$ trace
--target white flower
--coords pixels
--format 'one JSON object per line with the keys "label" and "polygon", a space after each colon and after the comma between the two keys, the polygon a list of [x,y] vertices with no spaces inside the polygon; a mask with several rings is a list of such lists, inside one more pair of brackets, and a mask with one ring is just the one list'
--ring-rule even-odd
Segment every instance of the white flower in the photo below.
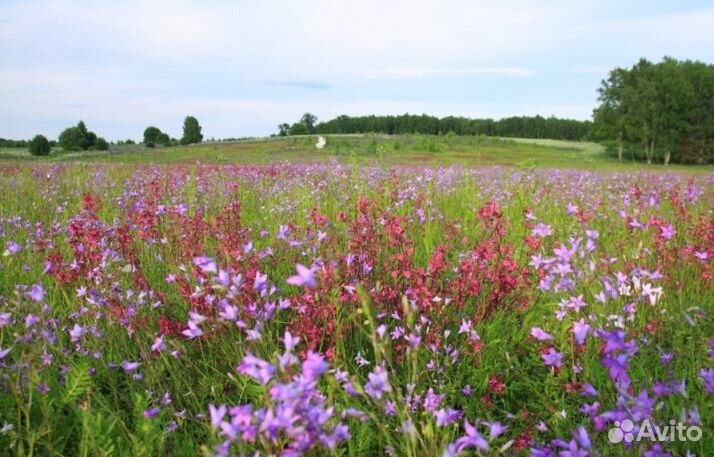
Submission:
{"label": "white flower", "polygon": [[326,143],[326,141],[324,137],[320,136],[319,135],[317,143],[315,145],[317,149],[322,149],[325,147]]}
{"label": "white flower", "polygon": [[631,293],[631,288],[630,286],[626,284],[621,284],[618,291],[620,296],[630,296],[632,292]]}
{"label": "white flower", "polygon": [[642,289],[641,297],[647,296],[651,305],[654,306],[663,294],[663,290],[662,287],[652,287],[652,285],[648,283],[645,283]]}

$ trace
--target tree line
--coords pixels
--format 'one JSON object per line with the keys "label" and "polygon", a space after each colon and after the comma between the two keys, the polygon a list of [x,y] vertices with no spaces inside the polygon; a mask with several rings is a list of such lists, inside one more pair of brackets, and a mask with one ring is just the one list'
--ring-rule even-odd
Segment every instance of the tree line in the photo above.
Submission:
{"label": "tree line", "polygon": [[154,126],[150,126],[145,129],[143,135],[143,142],[146,147],[153,148],[158,144],[165,147],[179,144],[184,145],[199,143],[203,141],[202,128],[197,119],[193,116],[187,116],[184,120],[182,138],[179,140],[170,137],[167,133],[163,132],[158,128]]}
{"label": "tree line", "polygon": [[[38,134],[29,141],[25,140],[15,140],[0,138],[0,148],[27,148],[32,155],[45,156],[51,153],[52,148],[58,146],[64,151],[85,151],[89,150],[104,151],[109,150],[109,143],[104,139],[88,129],[84,121],[80,120],[77,125],[66,128],[61,132],[57,141],[47,139],[44,135]],[[143,142],[146,147],[153,148],[158,144],[163,146],[184,145],[203,142],[202,127],[194,116],[186,116],[183,126],[183,135],[180,140],[176,140],[156,127],[150,126],[145,129]],[[132,140],[128,139],[124,141],[117,141],[116,145],[132,145],[136,143]]]}
{"label": "tree line", "polygon": [[655,64],[643,58],[630,68],[614,68],[598,89],[600,105],[595,109],[592,137],[608,145],[621,161],[626,155],[635,160],[643,160],[649,163],[714,163],[714,65],[689,60],[681,61],[667,57]]}
{"label": "tree line", "polygon": [[552,117],[532,116],[511,117],[498,120],[490,119],[472,119],[464,117],[449,116],[441,118],[424,114],[420,115],[405,114],[401,115],[374,115],[354,117],[343,115],[329,121],[316,123],[317,117],[307,112],[299,121],[291,125],[287,124],[280,124],[278,136],[309,134],[356,134],[369,133],[442,135],[448,134],[465,135],[478,135],[542,139],[546,138],[577,141],[588,139],[592,122]]}

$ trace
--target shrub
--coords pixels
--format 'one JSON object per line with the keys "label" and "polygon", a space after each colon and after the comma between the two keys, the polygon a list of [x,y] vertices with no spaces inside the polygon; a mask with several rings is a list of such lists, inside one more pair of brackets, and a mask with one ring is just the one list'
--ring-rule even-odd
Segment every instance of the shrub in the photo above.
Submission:
{"label": "shrub", "polygon": [[92,149],[92,148],[96,149],[95,145],[97,141],[97,135],[93,132],[88,130],[83,121],[79,121],[77,126],[67,128],[59,135],[59,143],[62,148],[67,151],[78,151]]}
{"label": "shrub", "polygon": [[191,116],[187,116],[184,121],[183,130],[183,135],[180,142],[184,145],[202,142],[203,138],[201,131],[202,129],[198,121],[195,117]]}
{"label": "shrub", "polygon": [[156,137],[155,142],[162,145],[166,147],[171,145],[172,142],[170,137],[166,133],[162,132],[160,132]]}
{"label": "shrub", "polygon": [[144,138],[144,143],[146,147],[153,148],[157,141],[157,137],[162,134],[161,130],[154,126],[150,126],[145,129],[143,136]]}
{"label": "shrub", "polygon": [[100,151],[105,151],[109,149],[109,145],[107,141],[103,138],[99,137],[95,140],[94,144],[93,149]]}
{"label": "shrub", "polygon": [[29,151],[32,155],[41,156],[45,156],[49,154],[51,149],[50,143],[44,135],[38,134],[30,141],[29,146]]}
{"label": "shrub", "polygon": [[290,127],[289,131],[289,135],[293,136],[294,135],[307,135],[309,132],[307,127],[302,123],[295,123]]}

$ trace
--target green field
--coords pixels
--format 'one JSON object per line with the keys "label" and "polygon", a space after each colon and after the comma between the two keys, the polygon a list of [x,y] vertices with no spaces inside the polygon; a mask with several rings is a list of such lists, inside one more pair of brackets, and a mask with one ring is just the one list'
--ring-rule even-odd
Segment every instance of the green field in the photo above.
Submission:
{"label": "green field", "polygon": [[[0,410],[0,456],[200,456],[291,455],[345,457],[380,456],[640,456],[655,446],[646,439],[630,450],[609,440],[615,418],[665,425],[674,419],[706,430],[700,440],[666,442],[667,455],[711,455],[714,381],[713,175],[590,172],[582,170],[348,165],[324,163],[242,166],[188,163],[167,165],[27,162],[24,166],[0,166]],[[212,154],[213,146],[96,156],[95,160],[193,159]],[[547,158],[552,147],[502,143],[430,153],[454,157],[459,149],[507,151],[514,164],[539,150]],[[290,140],[215,146],[226,155],[257,161],[271,158],[269,150]],[[311,147],[301,138],[292,153],[307,161]],[[390,153],[406,162],[418,153]],[[357,145],[369,146],[371,139],[348,138]],[[583,452],[562,454],[564,445]],[[561,151],[560,161],[577,152]]]}
{"label": "green field", "polygon": [[[379,162],[396,165],[427,165],[502,166],[587,169],[596,170],[640,170],[663,171],[663,166],[629,162],[619,163],[607,154],[604,148],[596,143],[535,139],[510,139],[472,136],[376,135],[327,135],[327,146],[319,151],[315,146],[317,136],[307,136],[248,140],[226,143],[219,142],[188,146],[147,148],[140,145],[114,146],[107,152],[64,153],[54,150],[49,157],[40,159],[30,156],[26,150],[0,149],[0,161],[8,162],[31,161],[68,162],[72,161],[146,164],[153,163],[217,163],[266,164],[284,161],[295,163],[321,162],[336,159],[342,163],[360,163]],[[669,166],[668,171],[712,172],[713,166]]]}

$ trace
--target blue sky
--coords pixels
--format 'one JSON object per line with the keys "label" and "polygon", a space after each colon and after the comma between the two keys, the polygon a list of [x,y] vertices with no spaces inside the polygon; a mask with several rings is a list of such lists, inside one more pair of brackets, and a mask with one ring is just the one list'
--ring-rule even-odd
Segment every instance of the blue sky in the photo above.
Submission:
{"label": "blue sky", "polygon": [[61,130],[83,118],[89,128],[108,139],[140,138],[145,127],[152,124],[178,138],[185,114],[197,116],[207,137],[263,135],[275,132],[278,123],[295,121],[307,110],[326,120],[340,115],[420,113],[498,118],[513,115],[551,115],[587,120],[596,104],[596,89],[611,67],[632,65],[642,56],[656,61],[665,55],[714,63],[714,1],[603,1],[360,0],[183,1],[179,0],[69,1],[0,0],[0,137],[27,138],[39,132],[55,139]]}

